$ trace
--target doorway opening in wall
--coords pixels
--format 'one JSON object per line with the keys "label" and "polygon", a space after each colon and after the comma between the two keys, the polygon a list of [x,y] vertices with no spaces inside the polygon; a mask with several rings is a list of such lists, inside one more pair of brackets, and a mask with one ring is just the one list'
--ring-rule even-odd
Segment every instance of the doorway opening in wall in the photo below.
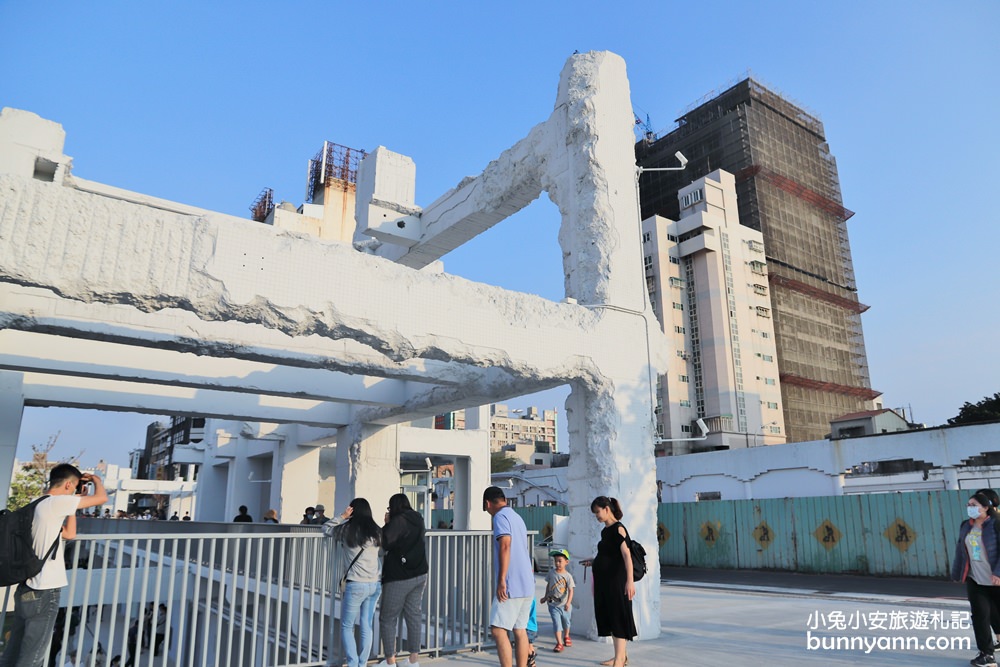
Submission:
{"label": "doorway opening in wall", "polygon": [[[177,511],[179,519],[185,515],[193,516],[193,494],[184,494],[185,482],[194,483],[198,478],[198,465],[178,464],[172,456],[173,445],[200,442],[204,436],[205,419],[197,417],[171,417],[160,415],[75,408],[28,406],[23,411],[16,453],[15,473],[11,483],[9,503],[19,506],[27,496],[38,496],[47,479],[47,470],[61,462],[72,463],[85,472],[92,472],[100,476],[109,492],[109,502],[97,512],[102,516],[126,516],[168,519]],[[127,493],[116,491],[120,482],[125,479],[149,481],[145,493],[136,482],[127,484],[136,488]]]}
{"label": "doorway opening in wall", "polygon": [[561,301],[565,295],[562,254],[558,241],[558,233],[561,221],[559,210],[549,199],[546,192],[528,206],[442,257],[445,272],[471,280],[518,292],[534,294],[553,301]]}

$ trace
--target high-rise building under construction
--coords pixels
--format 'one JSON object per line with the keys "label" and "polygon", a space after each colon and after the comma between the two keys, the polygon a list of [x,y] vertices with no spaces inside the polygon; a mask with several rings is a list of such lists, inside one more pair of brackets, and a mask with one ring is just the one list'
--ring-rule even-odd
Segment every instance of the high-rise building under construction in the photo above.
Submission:
{"label": "high-rise building under construction", "polygon": [[765,247],[784,420],[788,442],[823,439],[829,432],[829,421],[848,413],[869,409],[879,393],[871,389],[860,315],[868,308],[858,301],[846,222],[854,214],[843,206],[836,163],[826,142],[823,124],[819,119],[749,77],[707,101],[699,103],[677,120],[678,127],[658,140],[650,136],[636,145],[637,162],[642,168],[676,166],[675,153],[680,150],[689,161],[684,171],[644,172],[640,179],[642,219],[658,215],[674,220],[679,218],[678,190],[719,168],[735,173],[740,223],[762,232]]}

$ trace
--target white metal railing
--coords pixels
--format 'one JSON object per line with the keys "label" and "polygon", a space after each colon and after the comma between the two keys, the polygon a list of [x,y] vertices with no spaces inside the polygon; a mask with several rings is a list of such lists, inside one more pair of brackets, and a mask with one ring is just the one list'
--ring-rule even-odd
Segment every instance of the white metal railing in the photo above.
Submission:
{"label": "white metal railing", "polygon": [[[60,613],[50,650],[61,666],[73,652],[80,667],[110,667],[112,658],[120,654],[123,667],[131,656],[136,667],[302,667],[341,664],[335,542],[313,527],[234,524],[80,520],[81,535],[66,545],[69,583],[62,593]],[[480,531],[433,531],[425,537],[430,568],[424,604],[422,652],[434,655],[491,646],[488,615],[492,558],[491,533]],[[4,625],[13,587],[3,595],[0,628]],[[372,657],[379,651],[377,619]]]}

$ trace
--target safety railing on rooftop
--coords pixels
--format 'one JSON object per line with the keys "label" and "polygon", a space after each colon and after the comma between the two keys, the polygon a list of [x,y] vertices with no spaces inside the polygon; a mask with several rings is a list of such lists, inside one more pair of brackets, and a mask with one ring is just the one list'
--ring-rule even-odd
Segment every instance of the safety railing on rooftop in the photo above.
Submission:
{"label": "safety railing on rooftop", "polygon": [[[136,667],[300,667],[341,664],[336,544],[315,527],[286,525],[153,522],[80,519],[78,538],[66,544],[69,583],[62,593],[60,611],[50,650],[59,666],[74,656],[79,667],[109,667],[116,655],[125,666],[131,656]],[[427,533],[426,544],[430,568],[423,606],[422,652],[431,655],[481,649],[492,644],[488,618],[492,556],[491,532],[446,530]],[[0,612],[0,628],[8,629],[13,590],[3,592],[4,605]],[[377,616],[372,657],[380,652]]]}

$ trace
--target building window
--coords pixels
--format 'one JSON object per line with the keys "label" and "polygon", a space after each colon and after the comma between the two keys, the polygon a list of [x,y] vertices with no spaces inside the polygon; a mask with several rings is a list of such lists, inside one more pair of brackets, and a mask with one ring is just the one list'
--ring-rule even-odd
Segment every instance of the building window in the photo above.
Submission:
{"label": "building window", "polygon": [[691,402],[689,401],[691,400],[683,399],[679,401],[680,408],[681,407],[691,407]]}
{"label": "building window", "polygon": [[766,331],[762,331],[761,333],[761,337],[767,339],[771,337],[771,335],[770,333]]}
{"label": "building window", "polygon": [[644,232],[642,238],[642,242],[645,243],[649,242],[651,239],[651,233],[649,232]]}
{"label": "building window", "polygon": [[653,260],[652,256],[646,255],[643,261],[645,270],[649,270],[652,268],[653,264]]}
{"label": "building window", "polygon": [[673,302],[673,307],[675,310],[679,310],[683,311],[683,304],[675,302]]}
{"label": "building window", "polygon": [[755,252],[764,252],[764,246],[761,242],[754,240],[748,240],[747,243],[749,249]]}
{"label": "building window", "polygon": [[670,263],[675,264],[679,264],[679,259],[671,256],[669,259]]}
{"label": "building window", "polygon": [[761,317],[770,318],[770,309],[760,306],[756,306],[756,314]]}
{"label": "building window", "polygon": [[690,433],[692,428],[688,425],[682,425],[681,428],[681,432],[686,433]]}
{"label": "building window", "polygon": [[667,236],[668,240],[675,243],[679,240],[677,236],[668,234]]}
{"label": "building window", "polygon": [[685,383],[689,382],[689,377],[686,375],[679,375],[679,381]]}
{"label": "building window", "polygon": [[685,281],[679,278],[675,277],[671,277],[669,280],[671,287],[682,288],[685,286]]}
{"label": "building window", "polygon": [[685,328],[680,326],[676,326],[674,327],[675,333],[681,334],[685,334]]}
{"label": "building window", "polygon": [[703,198],[703,191],[700,189],[696,189],[684,195],[680,198],[681,208],[686,208],[702,200]]}
{"label": "building window", "polygon": [[776,402],[767,402],[767,407],[770,409],[777,409],[778,407],[778,403]]}
{"label": "building window", "polygon": [[766,264],[762,262],[754,260],[748,263],[752,272],[759,275],[766,275],[765,268],[766,270]]}
{"label": "building window", "polygon": [[761,358],[766,362],[773,362],[773,357],[772,355],[768,355],[764,354],[766,355],[761,355]]}
{"label": "building window", "polygon": [[767,286],[759,284],[753,284],[753,291],[759,295],[766,296],[768,292],[767,290]]}
{"label": "building window", "polygon": [[686,359],[687,355],[685,351],[683,350],[676,350],[676,354],[679,358]]}
{"label": "building window", "polygon": [[770,432],[774,434],[780,434],[781,432],[781,428],[777,426],[771,426],[770,428]]}
{"label": "building window", "polygon": [[775,379],[771,378],[765,378],[765,381],[764,379],[766,385],[774,386],[776,384]]}

